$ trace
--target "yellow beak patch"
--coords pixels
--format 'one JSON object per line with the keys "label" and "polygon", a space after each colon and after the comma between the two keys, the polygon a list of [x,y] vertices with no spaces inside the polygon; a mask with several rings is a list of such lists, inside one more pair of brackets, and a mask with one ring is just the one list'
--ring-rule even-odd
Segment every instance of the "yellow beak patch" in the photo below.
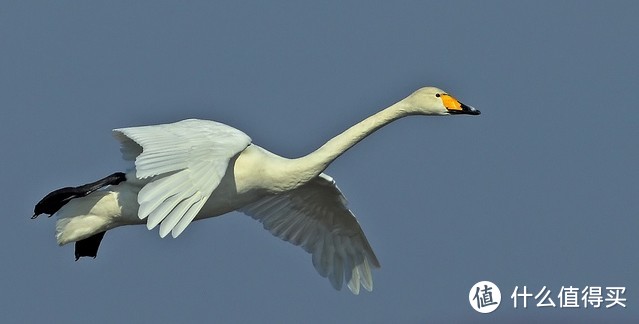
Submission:
{"label": "yellow beak patch", "polygon": [[451,96],[447,94],[441,94],[441,98],[445,107],[449,110],[461,111],[462,109],[460,102]]}

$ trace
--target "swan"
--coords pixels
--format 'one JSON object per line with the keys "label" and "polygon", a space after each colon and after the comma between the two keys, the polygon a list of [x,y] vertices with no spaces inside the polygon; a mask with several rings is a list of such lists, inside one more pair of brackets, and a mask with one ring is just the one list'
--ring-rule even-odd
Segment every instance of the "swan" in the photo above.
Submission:
{"label": "swan", "polygon": [[67,187],[53,191],[35,205],[33,219],[42,214],[57,215],[56,240],[60,246],[75,241],[75,257],[96,257],[99,245],[106,231],[125,225],[145,224],[150,231],[159,225],[159,235],[177,237],[195,220],[218,216],[234,211],[239,211],[261,222],[264,228],[279,238],[299,246],[312,255],[312,262],[319,275],[328,278],[334,288],[340,290],[345,282],[352,294],[359,294],[360,286],[371,292],[373,287],[371,268],[379,268],[380,264],[355,216],[346,206],[346,200],[332,178],[323,172],[329,164],[351,147],[381,127],[400,118],[411,115],[480,115],[480,110],[463,104],[444,91],[434,87],[423,87],[398,102],[351,127],[308,155],[292,159],[281,157],[253,143],[250,137],[236,129],[215,121],[189,119],[167,124],[113,129],[113,135],[120,142],[123,159],[134,162],[134,167],[125,173],[117,172],[95,182],[76,187]]}

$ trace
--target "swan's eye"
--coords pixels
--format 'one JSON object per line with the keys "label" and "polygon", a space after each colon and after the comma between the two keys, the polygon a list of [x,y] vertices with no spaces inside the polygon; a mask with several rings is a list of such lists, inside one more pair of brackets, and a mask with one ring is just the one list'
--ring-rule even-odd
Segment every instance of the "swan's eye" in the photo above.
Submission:
{"label": "swan's eye", "polygon": [[437,92],[435,96],[437,97],[440,97],[440,94],[438,93]]}

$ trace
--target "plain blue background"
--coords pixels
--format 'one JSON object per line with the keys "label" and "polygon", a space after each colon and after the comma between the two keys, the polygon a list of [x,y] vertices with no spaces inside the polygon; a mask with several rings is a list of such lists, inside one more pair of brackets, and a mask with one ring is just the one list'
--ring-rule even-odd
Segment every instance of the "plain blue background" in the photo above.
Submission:
{"label": "plain blue background", "polygon": [[[639,317],[639,227],[638,144],[639,27],[636,2],[552,1],[380,1],[290,2],[44,1],[5,1],[0,4],[0,84],[3,224],[0,239],[0,317],[17,322],[259,322],[263,323],[518,322],[629,322]],[[383,266],[374,273],[375,291],[357,296],[332,290],[329,281],[317,275],[306,252],[275,238],[249,217],[236,213],[192,224],[179,239],[163,239],[141,226],[116,229],[107,233],[97,259],[73,260],[73,244],[60,248],[54,241],[54,219],[29,220],[34,203],[54,188],[86,183],[127,167],[110,132],[113,128],[169,122],[192,117],[218,120],[243,130],[260,146],[287,157],[303,156],[349,126],[426,85],[438,86],[483,111],[482,116],[410,117],[383,128],[338,159],[326,170],[342,188]],[[626,286],[627,309],[539,309],[531,299],[528,309],[514,309],[509,297],[516,285],[537,292],[546,285],[557,305],[560,286]],[[487,279],[501,287],[504,302],[495,312],[484,316],[471,309],[467,298],[471,285]]]}

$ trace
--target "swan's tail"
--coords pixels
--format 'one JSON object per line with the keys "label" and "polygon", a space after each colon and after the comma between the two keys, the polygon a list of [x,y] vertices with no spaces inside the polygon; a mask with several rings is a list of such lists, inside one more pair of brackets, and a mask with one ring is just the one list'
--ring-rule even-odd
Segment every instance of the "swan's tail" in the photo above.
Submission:
{"label": "swan's tail", "polygon": [[43,213],[51,215],[57,214],[58,218],[56,225],[56,239],[59,245],[75,242],[75,252],[76,260],[83,256],[96,257],[99,245],[106,231],[114,227],[114,219],[122,213],[117,200],[117,194],[113,191],[99,190],[107,186],[117,185],[126,180],[125,173],[117,172],[95,182],[76,187],[67,187],[51,192],[35,205],[33,219]]}
{"label": "swan's tail", "polygon": [[76,261],[81,257],[86,256],[95,258],[100,244],[106,230],[113,228],[112,216],[108,213],[117,207],[117,202],[114,197],[114,193],[109,191],[97,191],[85,197],[74,199],[70,201],[57,212],[58,219],[56,223],[56,240],[59,245],[64,245],[71,242],[75,242],[75,255]]}
{"label": "swan's tail", "polygon": [[70,201],[57,212],[58,219],[56,225],[56,240],[59,245],[64,245],[71,242],[77,242],[89,239],[94,236],[114,227],[113,222],[114,217],[119,213],[119,208],[115,193],[110,191],[97,191],[85,197],[77,198]]}

